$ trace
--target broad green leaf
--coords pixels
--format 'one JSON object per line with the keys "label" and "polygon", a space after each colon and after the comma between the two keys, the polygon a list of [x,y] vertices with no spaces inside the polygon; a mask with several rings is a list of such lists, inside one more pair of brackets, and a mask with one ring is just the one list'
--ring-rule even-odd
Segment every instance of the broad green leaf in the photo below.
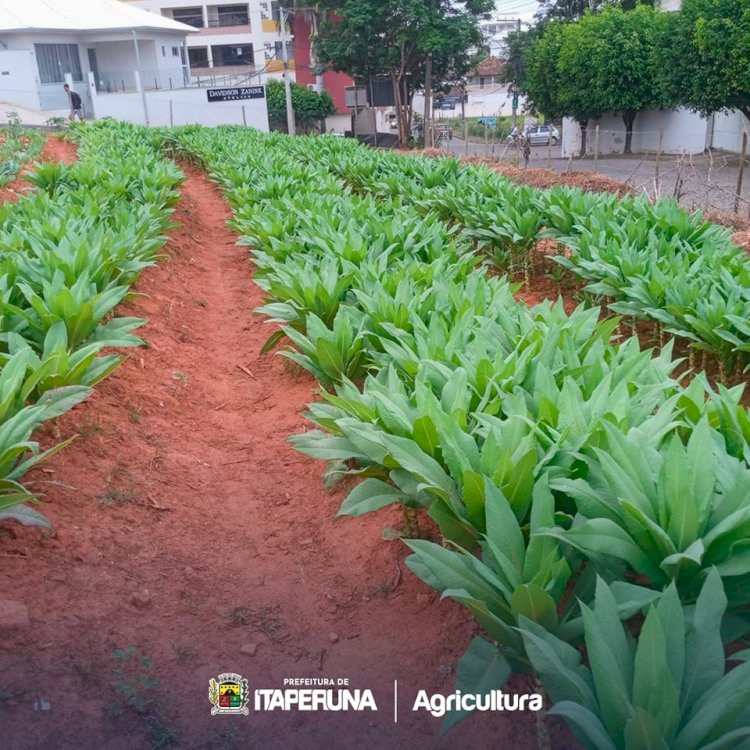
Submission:
{"label": "broad green leaf", "polygon": [[404,496],[400,490],[380,480],[373,478],[368,478],[355,487],[344,500],[337,514],[341,515],[358,516],[375,511],[397,502],[403,502]]}
{"label": "broad green leaf", "polygon": [[[459,661],[457,667],[456,689],[465,694],[487,695],[493,690],[502,689],[511,673],[510,667],[498,648],[480,637],[474,637],[469,647]],[[441,727],[441,734],[445,732],[469,715],[470,711],[452,711],[446,715]]]}

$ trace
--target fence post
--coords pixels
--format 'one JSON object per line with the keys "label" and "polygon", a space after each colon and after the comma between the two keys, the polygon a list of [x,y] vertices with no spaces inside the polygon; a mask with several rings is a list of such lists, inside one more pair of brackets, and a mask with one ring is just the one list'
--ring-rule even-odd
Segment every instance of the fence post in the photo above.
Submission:
{"label": "fence post", "polygon": [[663,128],[659,128],[659,132],[658,145],[657,150],[655,168],[655,179],[658,183],[660,172],[660,161],[663,142]]}
{"label": "fence post", "polygon": [[595,129],[594,159],[594,171],[596,171],[598,166],[599,148],[599,143],[600,127],[598,124]]}
{"label": "fence post", "polygon": [[173,101],[171,97],[170,96],[169,103],[169,113],[170,127],[174,127],[173,110]]}
{"label": "fence post", "polygon": [[740,158],[737,178],[736,191],[734,203],[734,212],[738,214],[741,196],[744,166],[747,148],[747,131],[744,131],[742,135],[742,140]]}
{"label": "fence post", "polygon": [[548,139],[547,158],[547,163],[546,165],[547,169],[551,169],[551,152],[552,146],[551,135]]}
{"label": "fence post", "polygon": [[242,114],[243,124],[246,128],[247,124],[245,104],[241,105],[242,110]]}

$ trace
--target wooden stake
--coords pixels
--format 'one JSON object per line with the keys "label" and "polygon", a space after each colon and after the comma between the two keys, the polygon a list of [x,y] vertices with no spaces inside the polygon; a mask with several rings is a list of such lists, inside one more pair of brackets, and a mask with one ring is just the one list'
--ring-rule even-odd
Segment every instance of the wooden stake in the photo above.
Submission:
{"label": "wooden stake", "polygon": [[736,214],[739,210],[739,205],[741,197],[742,185],[745,161],[747,149],[747,132],[745,131],[742,135],[742,140],[740,158],[737,179],[734,207],[734,211]]}

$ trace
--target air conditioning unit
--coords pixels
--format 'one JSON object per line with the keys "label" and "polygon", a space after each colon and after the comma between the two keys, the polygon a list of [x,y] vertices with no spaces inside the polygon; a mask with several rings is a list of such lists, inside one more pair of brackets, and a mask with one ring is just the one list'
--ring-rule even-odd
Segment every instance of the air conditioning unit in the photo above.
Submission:
{"label": "air conditioning unit", "polygon": [[315,91],[315,84],[307,84],[307,90],[310,91]]}

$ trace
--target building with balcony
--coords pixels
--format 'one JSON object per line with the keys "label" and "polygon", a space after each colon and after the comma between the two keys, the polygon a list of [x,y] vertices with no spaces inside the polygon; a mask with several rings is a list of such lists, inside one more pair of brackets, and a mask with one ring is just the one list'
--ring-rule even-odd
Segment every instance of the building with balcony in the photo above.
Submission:
{"label": "building with balcony", "polygon": [[[187,43],[188,62],[193,79],[208,78],[219,83],[259,83],[270,77],[280,77],[283,72],[283,58],[282,37],[279,22],[279,3],[272,0],[253,0],[243,3],[192,3],[188,0],[121,0],[126,3],[194,28],[197,32],[189,37]],[[290,27],[288,51],[292,81],[294,79],[294,63]]]}

